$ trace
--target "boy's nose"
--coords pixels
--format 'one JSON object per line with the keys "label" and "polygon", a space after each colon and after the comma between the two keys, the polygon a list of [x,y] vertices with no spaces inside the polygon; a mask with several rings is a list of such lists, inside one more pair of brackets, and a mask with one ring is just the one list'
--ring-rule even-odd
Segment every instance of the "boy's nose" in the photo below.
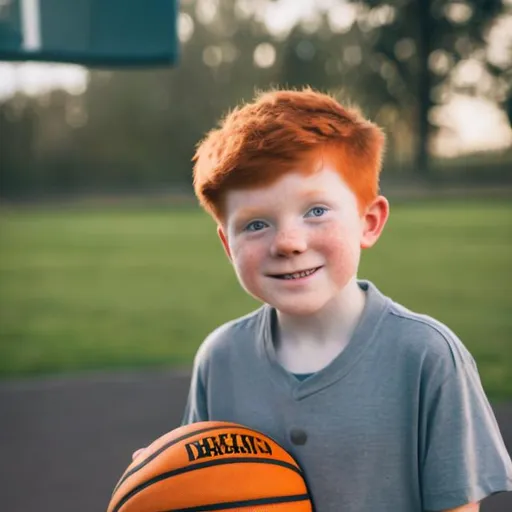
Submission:
{"label": "boy's nose", "polygon": [[271,255],[276,257],[281,256],[286,256],[303,253],[307,248],[307,241],[304,233],[299,230],[281,230],[276,233],[271,246]]}

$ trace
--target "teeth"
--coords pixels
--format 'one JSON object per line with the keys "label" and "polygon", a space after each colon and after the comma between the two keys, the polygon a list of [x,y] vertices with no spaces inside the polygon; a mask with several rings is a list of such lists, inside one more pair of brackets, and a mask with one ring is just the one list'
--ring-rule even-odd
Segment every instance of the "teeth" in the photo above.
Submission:
{"label": "teeth", "polygon": [[316,271],[316,268],[312,269],[306,271],[298,272],[291,274],[286,274],[282,277],[287,280],[296,279],[306,277],[312,274]]}

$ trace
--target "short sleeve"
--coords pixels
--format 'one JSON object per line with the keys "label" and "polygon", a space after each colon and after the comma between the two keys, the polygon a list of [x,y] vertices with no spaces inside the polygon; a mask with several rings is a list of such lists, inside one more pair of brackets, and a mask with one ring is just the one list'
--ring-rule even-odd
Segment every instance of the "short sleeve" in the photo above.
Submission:
{"label": "short sleeve", "polygon": [[185,425],[197,422],[208,420],[208,415],[205,386],[201,378],[200,365],[197,357],[196,359],[192,374],[189,392],[182,420],[182,425]]}
{"label": "short sleeve", "polygon": [[435,511],[458,507],[471,502],[477,502],[494,493],[512,490],[512,465],[493,412],[482,387],[476,366],[472,360],[455,365],[439,384],[430,387],[424,398],[421,409],[419,450],[423,505],[424,510]]}

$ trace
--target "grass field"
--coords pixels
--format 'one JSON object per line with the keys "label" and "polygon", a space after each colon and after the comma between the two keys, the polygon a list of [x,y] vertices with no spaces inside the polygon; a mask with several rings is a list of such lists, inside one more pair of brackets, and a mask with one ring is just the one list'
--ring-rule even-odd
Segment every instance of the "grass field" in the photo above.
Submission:
{"label": "grass field", "polygon": [[[39,209],[4,210],[0,216],[0,377],[159,365],[189,366],[196,348],[210,330],[221,323],[254,309],[258,304],[241,291],[217,240],[212,222],[200,210],[144,209]],[[364,254],[360,276],[374,281],[383,291],[412,309],[430,314],[447,323],[461,338],[475,356],[487,391],[492,399],[512,398],[512,294],[510,290],[512,254],[512,205],[502,202],[459,202],[396,205],[383,237],[376,247]]]}

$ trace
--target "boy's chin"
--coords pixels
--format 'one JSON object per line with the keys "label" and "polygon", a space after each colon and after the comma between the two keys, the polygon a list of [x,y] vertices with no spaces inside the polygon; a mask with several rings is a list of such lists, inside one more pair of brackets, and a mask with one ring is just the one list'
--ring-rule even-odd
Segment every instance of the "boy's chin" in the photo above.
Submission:
{"label": "boy's chin", "polygon": [[321,311],[326,304],[326,301],[304,301],[299,300],[295,301],[286,301],[266,302],[271,306],[275,308],[280,314],[285,315],[301,317],[305,317],[314,315]]}

